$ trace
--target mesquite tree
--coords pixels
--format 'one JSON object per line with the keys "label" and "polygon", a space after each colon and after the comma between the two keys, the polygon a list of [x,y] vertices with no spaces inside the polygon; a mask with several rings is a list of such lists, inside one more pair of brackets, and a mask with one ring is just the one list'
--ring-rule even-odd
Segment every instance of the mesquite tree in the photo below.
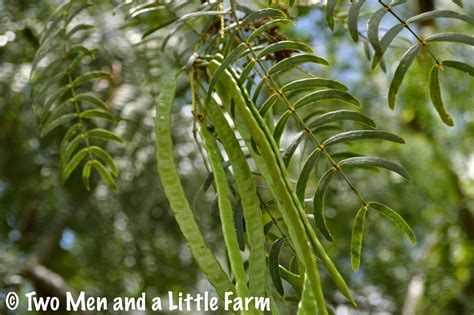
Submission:
{"label": "mesquite tree", "polygon": [[[322,244],[337,241],[326,221],[325,197],[334,178],[341,178],[361,206],[355,210],[350,246],[347,250],[354,272],[359,268],[363,251],[364,225],[368,211],[379,213],[377,220],[389,219],[414,245],[415,235],[405,220],[383,200],[370,200],[351,176],[355,169],[385,169],[408,181],[411,177],[405,168],[394,161],[374,156],[370,152],[352,152],[346,148],[353,142],[364,141],[377,145],[381,142],[404,143],[403,139],[382,127],[383,123],[360,112],[361,103],[343,82],[317,75],[320,68],[330,66],[329,61],[318,55],[308,43],[289,35],[300,11],[312,6],[322,9],[329,33],[339,24],[356,43],[362,43],[373,68],[387,69],[394,63],[395,70],[388,89],[388,106],[393,109],[410,67],[421,54],[432,60],[428,79],[418,85],[429,92],[433,106],[442,123],[451,127],[456,123],[443,103],[440,82],[441,72],[449,67],[474,76],[474,68],[462,60],[454,60],[443,48],[446,42],[474,46],[473,36],[449,30],[424,36],[417,25],[433,19],[449,18],[472,24],[473,18],[463,13],[461,1],[458,10],[433,10],[410,17],[403,16],[405,1],[344,1],[328,0],[324,5],[318,1],[129,1],[115,8],[128,12],[123,26],[141,30],[142,38],[135,44],[148,54],[149,66],[145,75],[157,93],[155,122],[157,166],[162,185],[178,224],[200,268],[220,296],[231,290],[240,297],[259,296],[271,297],[273,313],[278,313],[280,302],[292,299],[299,314],[331,313],[320,272],[324,270],[347,300],[358,307],[344,278]],[[91,180],[96,174],[114,191],[120,190],[115,180],[119,170],[107,148],[109,142],[123,143],[111,126],[118,121],[106,102],[113,90],[101,87],[101,82],[114,79],[110,73],[98,67],[94,60],[99,51],[83,44],[83,39],[95,26],[76,20],[95,3],[87,1],[65,1],[50,18],[48,26],[42,34],[31,74],[32,90],[31,101],[43,136],[60,127],[66,127],[59,149],[62,180],[66,181],[74,172],[81,172],[85,189],[91,190]],[[207,245],[195,211],[185,195],[174,158],[172,130],[181,126],[172,123],[176,89],[186,89],[192,105],[194,139],[209,175],[202,185],[202,192],[214,191],[216,196],[212,204],[219,216],[229,267],[222,265]],[[399,60],[393,60],[388,52],[401,44],[406,51]],[[385,16],[392,16],[396,22],[387,28],[381,22]],[[366,19],[368,28],[359,27]]]}

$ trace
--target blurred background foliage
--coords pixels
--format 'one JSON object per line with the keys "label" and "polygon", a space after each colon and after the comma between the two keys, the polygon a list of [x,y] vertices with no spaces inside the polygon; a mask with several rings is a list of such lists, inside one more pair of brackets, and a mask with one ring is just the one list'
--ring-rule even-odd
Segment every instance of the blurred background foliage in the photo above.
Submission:
{"label": "blurred background foliage", "polygon": [[[170,289],[197,293],[210,287],[200,274],[170,212],[156,172],[153,129],[154,103],[160,78],[167,75],[170,67],[178,67],[171,52],[162,53],[153,41],[141,41],[141,31],[132,23],[124,23],[126,11],[118,7],[120,1],[100,1],[79,17],[97,26],[91,35],[83,39],[86,46],[99,48],[96,58],[90,62],[111,72],[114,78],[107,87],[111,92],[107,102],[120,120],[113,130],[127,141],[125,145],[111,145],[108,149],[113,155],[121,172],[118,182],[120,193],[113,193],[96,178],[91,194],[82,187],[80,175],[76,174],[64,185],[60,184],[58,147],[64,130],[57,130],[44,139],[40,139],[29,98],[29,74],[40,36],[48,18],[60,1],[0,0],[0,301],[8,291],[27,292],[34,289],[41,295],[59,295],[70,289],[108,297],[135,295],[145,292],[151,296],[163,295]],[[334,65],[329,68],[308,68],[314,73],[335,78],[345,83],[379,125],[402,136],[407,141],[403,146],[382,145],[368,149],[359,142],[351,150],[395,157],[410,171],[413,180],[408,185],[384,172],[354,172],[350,174],[370,200],[384,200],[400,213],[412,227],[418,238],[417,247],[411,248],[391,223],[376,219],[376,212],[368,215],[361,268],[357,273],[352,272],[349,256],[350,232],[358,202],[343,183],[333,182],[328,198],[327,221],[337,242],[324,244],[347,280],[360,306],[359,310],[352,309],[334,290],[326,296],[338,314],[474,314],[474,113],[473,102],[474,80],[454,70],[446,70],[442,75],[443,96],[455,121],[455,127],[449,128],[442,124],[432,109],[426,85],[431,64],[427,55],[419,57],[404,82],[395,113],[388,109],[386,97],[389,81],[401,55],[408,44],[401,41],[386,55],[387,74],[378,69],[371,71],[362,46],[353,43],[342,23],[336,23],[335,33],[331,33],[324,24],[323,14],[317,5],[311,9],[301,7],[290,10],[290,15],[299,16],[296,27],[287,31],[293,36],[311,41],[317,54],[326,58]],[[189,87],[183,81],[178,92],[174,120],[175,152],[186,191],[199,218],[209,244],[225,261],[217,214],[212,206],[213,194],[198,195],[207,174],[193,138]],[[472,26],[444,20],[424,25],[420,32],[439,27],[472,34]],[[439,8],[451,8],[451,1],[420,1],[411,1],[405,9],[408,16],[426,9],[416,4],[431,4]],[[452,46],[444,54],[472,62],[473,50]],[[463,13],[474,16],[474,3],[465,0]],[[325,287],[333,285],[323,272]],[[1,303],[0,313],[6,313]]]}

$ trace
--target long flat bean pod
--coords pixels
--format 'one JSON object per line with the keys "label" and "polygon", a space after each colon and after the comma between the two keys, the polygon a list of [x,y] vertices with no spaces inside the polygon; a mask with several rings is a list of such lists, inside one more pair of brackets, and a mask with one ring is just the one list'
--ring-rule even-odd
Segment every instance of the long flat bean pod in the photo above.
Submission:
{"label": "long flat bean pod", "polygon": [[155,125],[156,139],[156,154],[158,169],[163,187],[177,222],[183,234],[191,249],[192,253],[198,264],[210,282],[214,287],[219,296],[224,297],[225,293],[234,291],[234,287],[214,255],[206,245],[204,238],[196,221],[185,194],[177,172],[176,165],[173,155],[173,149],[170,112],[174,99],[176,88],[176,83],[175,79],[168,79],[163,86],[163,90],[157,100]]}
{"label": "long flat bean pod", "polygon": [[234,133],[220,109],[212,98],[206,106],[206,114],[212,121],[215,129],[218,135],[221,140],[230,162],[233,168],[235,181],[241,200],[247,233],[247,237],[250,249],[249,264],[249,283],[250,291],[253,295],[258,296],[264,295],[266,286],[265,275],[266,262],[264,246],[265,239],[264,228],[260,206],[260,200],[258,199],[255,181],[247,162],[246,158]]}
{"label": "long flat bean pod", "polygon": [[[284,170],[281,169],[279,162],[283,165],[282,161],[278,161],[278,156],[271,145],[273,141],[272,137],[265,134],[262,129],[263,121],[258,122],[251,111],[252,107],[247,105],[246,99],[243,95],[237,82],[227,70],[221,74],[221,78],[216,85],[217,94],[223,95],[223,100],[229,100],[229,94],[235,103],[236,110],[242,116],[242,121],[247,127],[251,131],[252,137],[257,145],[267,169],[273,169],[266,180],[271,188],[281,207],[283,219],[288,227],[289,233],[296,251],[306,268],[321,314],[327,314],[324,298],[321,286],[319,274],[316,264],[316,260],[309,246],[309,241],[306,236],[305,229],[299,216],[299,211],[295,206],[293,198],[286,182]],[[209,63],[208,68],[211,75],[216,71],[219,66],[218,62],[214,60]],[[224,104],[229,111],[231,104]],[[239,124],[235,124],[239,128]],[[252,145],[247,143],[249,147]]]}

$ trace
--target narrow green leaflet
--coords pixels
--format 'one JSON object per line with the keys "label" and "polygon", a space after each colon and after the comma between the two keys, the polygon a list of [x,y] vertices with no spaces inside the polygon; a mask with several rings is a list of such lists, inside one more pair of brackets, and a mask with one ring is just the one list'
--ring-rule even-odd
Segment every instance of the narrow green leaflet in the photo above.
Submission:
{"label": "narrow green leaflet", "polygon": [[319,116],[308,124],[308,126],[310,129],[318,127],[333,122],[345,120],[349,120],[359,122],[364,124],[372,128],[376,128],[376,124],[372,119],[365,115],[358,112],[347,110],[338,110],[336,111],[329,112]]}
{"label": "narrow green leaflet", "polygon": [[276,19],[270,21],[266,23],[261,26],[256,30],[247,38],[247,42],[250,42],[257,38],[263,33],[267,31],[276,27],[285,26],[290,26],[294,25],[294,22],[290,20],[286,19]]}
{"label": "narrow green leaflet", "polygon": [[356,215],[353,226],[351,240],[351,264],[354,271],[357,271],[360,265],[363,237],[363,233],[365,220],[365,216],[368,209],[364,206],[359,209]]}
{"label": "narrow green leaflet", "polygon": [[417,244],[416,243],[416,238],[411,228],[401,216],[396,212],[387,206],[383,204],[376,202],[369,202],[368,204],[369,208],[371,208],[377,211],[384,216],[393,222],[406,236],[413,245]]}
{"label": "narrow green leaflet", "polygon": [[306,131],[300,131],[288,146],[283,155],[283,160],[286,167],[288,167],[292,157],[298,146],[304,138],[305,132]]}
{"label": "narrow green leaflet", "polygon": [[111,109],[110,108],[106,103],[95,96],[94,95],[85,93],[82,93],[75,96],[75,99],[80,102],[86,102],[91,104],[97,107],[106,111],[108,111]]}
{"label": "narrow green leaflet", "polygon": [[447,18],[460,20],[465,21],[471,24],[473,24],[474,23],[474,19],[472,17],[454,11],[448,10],[435,10],[433,11],[425,12],[410,18],[405,22],[410,23],[415,23],[419,22],[433,19],[438,18]]}
{"label": "narrow green leaflet", "polygon": [[111,132],[107,130],[99,128],[95,128],[88,131],[87,132],[88,137],[101,140],[109,141],[113,141],[119,143],[124,143],[123,139]]}
{"label": "narrow green leaflet", "polygon": [[329,100],[339,100],[347,103],[357,107],[361,107],[360,103],[355,97],[348,93],[344,91],[332,89],[327,89],[329,90],[324,90],[313,92],[304,96],[294,103],[294,108],[300,108],[306,105],[322,101]]}
{"label": "narrow green leaflet", "polygon": [[405,25],[400,23],[393,26],[386,32],[380,41],[379,45],[381,50],[377,50],[374,55],[371,66],[373,70],[380,62],[381,61],[384,54],[392,42],[396,37],[405,27]]}
{"label": "narrow green leaflet", "polygon": [[166,6],[162,5],[156,5],[156,3],[150,3],[152,4],[148,4],[143,7],[133,8],[135,9],[130,10],[129,14],[128,14],[127,18],[134,18],[140,15],[157,11],[165,10],[166,8]]}
{"label": "narrow green leaflet", "polygon": [[325,19],[328,26],[333,32],[334,30],[334,16],[337,3],[337,0],[327,0],[326,4],[325,13]]}
{"label": "narrow green leaflet", "polygon": [[396,98],[404,77],[415,58],[419,52],[422,46],[421,44],[416,44],[409,48],[403,56],[395,72],[390,85],[388,97],[388,101],[390,109],[394,109],[396,104]]}
{"label": "narrow green leaflet", "polygon": [[286,124],[291,116],[292,113],[290,111],[286,111],[281,117],[277,123],[274,130],[273,134],[273,138],[274,138],[276,143],[279,144],[280,142],[281,137],[284,131]]}
{"label": "narrow green leaflet", "polygon": [[278,51],[286,50],[293,51],[303,51],[309,53],[313,53],[313,52],[312,48],[308,45],[297,41],[285,40],[284,41],[280,41],[269,45],[267,46],[257,54],[257,59],[261,59],[269,55]]}
{"label": "narrow green leaflet", "polygon": [[50,132],[56,128],[72,120],[78,116],[72,112],[71,114],[67,114],[60,117],[50,122],[43,127],[41,131],[41,137],[44,137]]}
{"label": "narrow green leaflet", "polygon": [[464,44],[472,46],[474,46],[474,36],[471,36],[466,34],[449,32],[444,32],[446,33],[440,33],[429,36],[424,40],[427,42],[451,42]]}
{"label": "narrow green leaflet", "polygon": [[451,60],[446,60],[442,62],[442,66],[444,66],[459,70],[460,71],[462,71],[470,75],[470,76],[474,76],[474,67],[470,65],[463,62]]}
{"label": "narrow green leaflet", "polygon": [[368,21],[367,26],[367,36],[370,43],[373,48],[374,48],[375,52],[377,52],[381,50],[379,40],[379,29],[381,21],[386,14],[388,9],[384,8],[380,8],[372,15]]}
{"label": "narrow green leaflet", "polygon": [[75,107],[71,106],[70,107],[72,99],[68,99],[58,105],[54,106],[51,111],[50,110],[49,116],[45,124],[46,125],[51,124],[49,123],[55,120],[61,116],[67,111],[68,107],[71,109]]}
{"label": "narrow green leaflet", "polygon": [[337,164],[342,167],[350,167],[367,166],[371,166],[383,168],[390,170],[398,174],[408,180],[410,180],[410,176],[407,170],[400,165],[391,161],[379,158],[373,157],[367,157],[353,157],[343,160]]}
{"label": "narrow green leaflet", "polygon": [[435,64],[431,69],[429,79],[429,87],[430,95],[433,105],[441,119],[446,125],[450,126],[454,125],[453,119],[447,111],[445,106],[444,106],[441,93],[441,89],[439,81],[439,69],[440,69],[439,65]]}
{"label": "narrow green leaflet", "polygon": [[348,19],[347,21],[350,34],[354,42],[358,42],[359,36],[358,24],[359,18],[360,9],[362,6],[366,1],[367,0],[353,0],[348,14]]}
{"label": "narrow green leaflet", "polygon": [[81,112],[79,116],[82,119],[91,119],[95,118],[104,119],[109,121],[114,122],[115,120],[111,114],[107,112],[97,110],[93,109],[89,109],[91,110],[86,110]]}
{"label": "narrow green leaflet", "polygon": [[77,122],[79,123],[76,123],[68,129],[68,130],[62,139],[59,151],[62,152],[64,151],[70,140],[76,133],[81,126],[81,123]]}
{"label": "narrow green leaflet", "polygon": [[296,188],[296,193],[299,199],[302,204],[304,203],[306,189],[310,174],[316,165],[318,160],[320,156],[321,149],[315,148],[307,158],[302,168],[298,177]]}
{"label": "narrow green leaflet", "polygon": [[90,146],[89,149],[90,153],[91,153],[103,160],[109,167],[112,171],[112,173],[116,178],[118,175],[118,170],[115,164],[111,155],[101,148],[97,146]]}
{"label": "narrow green leaflet", "polygon": [[64,182],[68,179],[72,172],[76,169],[79,164],[86,156],[88,152],[87,153],[87,148],[83,148],[75,154],[72,158],[67,164],[62,171],[62,182]]}
{"label": "narrow green leaflet", "polygon": [[120,191],[119,190],[117,185],[115,181],[109,172],[99,161],[95,160],[91,160],[91,164],[98,172],[102,180],[106,183],[109,188],[116,192]]}
{"label": "narrow green leaflet", "polygon": [[101,78],[111,79],[112,78],[110,73],[102,71],[91,71],[86,73],[85,73],[76,78],[72,83],[73,87],[77,87],[86,83],[94,79]]}
{"label": "narrow green leaflet", "polygon": [[272,244],[269,255],[269,268],[272,281],[278,293],[282,296],[284,295],[284,291],[280,275],[279,268],[279,258],[283,244],[284,244],[284,238],[280,238]]}
{"label": "narrow green leaflet", "polygon": [[84,139],[84,135],[82,133],[80,134],[79,134],[70,141],[65,148],[64,151],[61,151],[61,164],[63,164],[67,162],[70,158],[79,145]]}
{"label": "narrow green leaflet", "polygon": [[89,30],[95,28],[95,26],[94,25],[86,24],[79,24],[75,26],[71,29],[71,30],[67,32],[66,37],[66,39],[70,39],[75,33],[85,30]]}
{"label": "narrow green leaflet", "polygon": [[88,161],[84,166],[82,173],[82,181],[85,188],[89,191],[91,190],[90,187],[90,178],[92,163],[92,161]]}
{"label": "narrow green leaflet", "polygon": [[333,175],[336,169],[331,168],[324,173],[321,178],[319,182],[316,190],[314,196],[314,201],[313,205],[315,220],[316,225],[320,231],[328,241],[333,242],[334,239],[327,226],[324,213],[324,201],[326,192]]}
{"label": "narrow green leaflet", "polygon": [[347,142],[360,140],[371,139],[381,139],[398,143],[405,143],[403,139],[396,135],[385,131],[375,130],[354,130],[356,131],[351,131],[340,133],[329,138],[322,143],[326,146],[332,145],[343,142]]}
{"label": "narrow green leaflet", "polygon": [[241,202],[239,202],[235,208],[234,211],[234,225],[240,250],[243,251],[245,250],[245,246],[244,227],[244,223],[243,210]]}
{"label": "narrow green leaflet", "polygon": [[274,17],[281,18],[285,18],[287,17],[285,13],[280,10],[272,8],[266,8],[251,13],[241,21],[239,23],[240,27],[254,22],[255,21],[265,18]]}
{"label": "narrow green leaflet", "polygon": [[260,115],[263,117],[267,116],[266,115],[275,104],[278,100],[278,95],[276,94],[272,94],[271,96],[266,99],[266,100],[262,105],[259,110]]}
{"label": "narrow green leaflet", "polygon": [[173,145],[172,140],[170,111],[173,104],[177,84],[175,78],[167,78],[157,102],[155,127],[156,135],[156,153],[158,170],[163,187],[173,212],[182,232],[190,247],[196,261],[213,286],[214,286],[219,296],[224,297],[225,292],[234,291],[234,287],[219,263],[206,244],[185,195],[177,171],[173,153]]}
{"label": "narrow green leaflet", "polygon": [[312,54],[298,54],[300,55],[295,55],[285,59],[272,66],[268,71],[268,75],[275,75],[281,72],[291,69],[300,64],[305,63],[314,63],[329,66],[329,62],[321,57],[316,56]]}
{"label": "narrow green leaflet", "polygon": [[323,78],[305,78],[303,79],[295,80],[290,82],[286,84],[281,87],[281,91],[285,93],[298,91],[303,90],[309,90],[317,88],[321,88],[336,89],[344,91],[348,90],[347,86],[340,82],[335,80]]}

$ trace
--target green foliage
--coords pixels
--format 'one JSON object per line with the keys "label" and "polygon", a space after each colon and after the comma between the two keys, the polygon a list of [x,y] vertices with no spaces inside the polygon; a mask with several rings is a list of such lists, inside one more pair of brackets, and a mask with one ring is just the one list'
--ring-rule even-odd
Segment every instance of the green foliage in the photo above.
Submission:
{"label": "green foliage", "polygon": [[[422,38],[417,31],[412,25],[431,20],[440,18],[445,19],[452,19],[471,24],[474,24],[474,20],[471,16],[450,10],[437,10],[426,12],[404,19],[397,13],[397,9],[407,1],[403,0],[396,0],[386,3],[382,0],[378,0],[379,4],[383,7],[372,13],[367,23],[367,39],[374,51],[374,55],[372,59],[372,69],[380,64],[386,51],[401,32],[404,29],[408,30],[415,39],[415,43],[407,50],[401,59],[392,79],[388,97],[388,102],[391,109],[394,109],[396,102],[396,98],[404,78],[413,62],[422,49],[427,52],[433,60],[438,68],[442,68],[443,62],[438,58],[433,46],[431,43],[438,42],[450,42],[474,46],[474,38],[466,34],[448,32],[435,34]],[[429,89],[433,104],[441,119],[446,125],[451,126],[455,125],[452,119],[447,113],[442,104],[439,80],[437,79],[438,71],[432,68],[430,76]],[[358,42],[359,36],[359,32],[358,28],[360,12],[364,6],[365,1],[352,1],[348,13],[347,24],[352,38],[354,42]],[[335,8],[337,1],[328,1],[325,11],[326,19],[328,26],[334,31],[334,20]],[[390,27],[380,40],[379,34],[381,29],[381,23],[383,19],[387,14],[391,15],[396,19],[398,23]],[[463,62],[457,61],[464,68],[473,67]],[[462,1],[454,1],[458,5],[462,7]]]}
{"label": "green foliage", "polygon": [[83,64],[87,58],[94,58],[96,51],[85,47],[82,43],[85,34],[93,29],[94,25],[84,24],[78,24],[74,25],[75,17],[92,5],[87,1],[65,1],[50,18],[51,23],[42,35],[39,48],[34,61],[31,75],[33,88],[32,95],[33,105],[36,112],[41,130],[41,136],[44,137],[57,128],[64,127],[67,131],[62,141],[60,152],[61,156],[62,182],[66,181],[77,167],[83,163],[82,178],[85,186],[89,191],[90,187],[89,181],[92,169],[96,169],[102,179],[114,191],[118,190],[114,177],[118,177],[118,170],[111,156],[98,145],[92,145],[95,139],[109,141],[122,142],[121,138],[107,130],[98,128],[89,129],[104,120],[114,122],[109,106],[102,100],[99,94],[85,92],[98,80],[111,80],[111,75],[107,72],[87,69]]}
{"label": "green foliage", "polygon": [[[341,82],[314,74],[322,66],[329,67],[329,61],[315,54],[311,46],[298,38],[289,38],[285,30],[295,24],[282,8],[273,7],[254,10],[232,1],[227,9],[221,1],[199,5],[185,2],[128,3],[127,26],[142,29],[141,44],[159,56],[173,43],[174,67],[180,68],[179,74],[190,74],[179,84],[190,91],[194,121],[194,138],[203,154],[205,165],[210,164],[208,178],[201,188],[205,194],[212,185],[217,195],[211,207],[218,215],[229,265],[229,275],[210,248],[198,223],[200,214],[191,208],[179,177],[172,137],[172,112],[178,88],[176,79],[168,74],[158,86],[161,95],[157,98],[155,125],[158,172],[172,211],[197,263],[221,297],[227,291],[234,291],[240,296],[270,296],[280,305],[296,296],[298,314],[329,314],[326,278],[320,272],[319,261],[342,295],[356,307],[355,302],[341,273],[318,238],[321,233],[328,241],[335,242],[336,236],[326,219],[325,203],[333,182],[340,179],[357,200],[359,209],[354,220],[350,250],[352,268],[356,270],[360,267],[365,220],[371,208],[394,223],[414,245],[416,236],[398,212],[379,202],[368,202],[352,169],[387,169],[406,179],[411,178],[404,166],[386,159],[348,151],[347,146],[353,145],[359,151],[374,150],[381,143],[404,144],[404,139],[390,132],[378,129],[371,116],[360,112],[363,103]],[[116,122],[104,97],[106,91],[96,92],[98,83],[113,79],[108,72],[94,69],[89,61],[97,52],[86,47],[78,36],[93,30],[92,24],[73,24],[74,17],[91,5],[85,1],[70,1],[62,5],[50,18],[51,23],[42,36],[32,71],[32,99],[43,137],[60,128],[65,132],[60,146],[61,177],[64,182],[82,164],[82,182],[89,191],[91,171],[95,169],[104,183],[115,191],[119,190],[116,181],[118,169],[104,143],[124,141],[108,128]],[[327,26],[334,31],[341,11],[348,8],[347,21],[348,32],[354,42],[363,41],[369,51],[372,67],[383,66],[385,54],[405,28],[417,39],[400,59],[389,88],[388,103],[393,110],[403,81],[409,78],[408,71],[422,51],[427,52],[435,63],[430,72],[429,89],[433,105],[444,123],[451,126],[454,122],[442,103],[439,71],[448,67],[473,75],[472,66],[460,61],[440,61],[434,53],[432,44],[437,42],[473,45],[473,37],[460,33],[442,32],[422,39],[410,25],[437,18],[448,18],[472,24],[472,17],[449,10],[426,12],[404,20],[395,12],[405,1],[395,1],[389,5],[379,0],[380,6],[368,19],[366,35],[359,32],[358,25],[366,1],[354,1],[348,5],[328,0],[324,15]],[[400,22],[390,27],[380,39],[382,20],[388,13]],[[298,1],[288,1],[289,6],[298,5]],[[295,158],[299,154],[300,164]]]}

